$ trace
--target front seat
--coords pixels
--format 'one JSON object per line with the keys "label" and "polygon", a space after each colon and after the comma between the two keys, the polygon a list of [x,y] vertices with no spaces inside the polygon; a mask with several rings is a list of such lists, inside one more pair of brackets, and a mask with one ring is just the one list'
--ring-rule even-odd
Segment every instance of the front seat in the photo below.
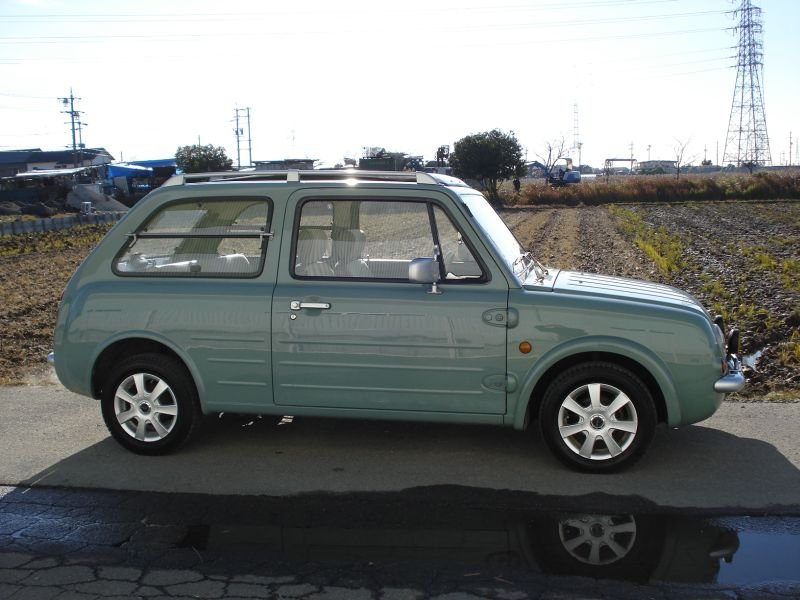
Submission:
{"label": "front seat", "polygon": [[335,263],[334,270],[337,277],[363,278],[371,278],[371,272],[367,262],[363,257],[363,252],[366,242],[366,234],[358,229],[346,229],[337,231],[332,235]]}
{"label": "front seat", "polygon": [[316,229],[303,229],[298,233],[297,250],[297,259],[296,274],[303,276],[320,276],[331,277],[334,275],[334,271],[327,263],[323,262],[327,245],[327,238],[323,231]]}

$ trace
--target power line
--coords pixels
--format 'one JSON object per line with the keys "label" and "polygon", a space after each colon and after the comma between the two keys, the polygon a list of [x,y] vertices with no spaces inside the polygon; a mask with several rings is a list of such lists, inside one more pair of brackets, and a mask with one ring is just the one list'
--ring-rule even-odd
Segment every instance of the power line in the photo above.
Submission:
{"label": "power line", "polygon": [[[458,8],[459,12],[493,12],[520,9],[533,12],[549,11],[553,9],[612,8],[642,6],[674,3],[678,0],[579,0],[574,2],[569,1],[531,4],[511,4],[474,7],[464,6]],[[0,14],[0,19],[32,19],[38,21],[45,19],[55,19],[69,21],[80,19],[99,18],[118,19],[126,21],[138,18],[146,18],[155,20],[168,19],[177,19],[182,22],[197,18],[206,18],[217,19],[231,16],[231,12],[215,12],[186,14],[179,12],[169,13],[56,13],[35,14],[31,13],[13,14]],[[298,10],[272,10],[268,12],[258,11],[248,13],[249,17],[267,17],[279,14],[317,13],[316,9],[308,8]],[[425,8],[425,14],[436,13],[451,13],[451,8]],[[407,10],[406,6],[394,10],[394,12],[405,14]]]}
{"label": "power line", "polygon": [[6,93],[0,93],[0,97],[6,97],[28,99],[37,99],[53,101],[54,97],[50,96],[45,97],[41,96],[24,95],[20,94]]}
{"label": "power line", "polygon": [[[600,41],[611,40],[640,39],[719,32],[720,28],[702,28],[627,34],[619,34],[542,39],[521,37],[517,40],[507,39],[492,45],[511,45],[518,46],[559,43]],[[0,40],[0,44],[11,45],[27,45],[46,44],[50,45],[76,43],[86,44],[118,39],[122,38],[155,40],[167,42],[179,39],[196,39],[204,42],[208,42],[208,34],[179,34],[181,35],[167,36],[144,35],[138,36],[95,36],[91,38],[67,38],[66,40],[14,42],[8,42]],[[232,34],[217,34],[215,38],[258,39],[263,38],[264,33],[243,34],[230,33]],[[6,60],[24,61],[28,59],[18,57],[14,57]],[[325,32],[307,32],[311,35],[317,34],[321,35]],[[289,36],[293,35],[286,31],[285,35]],[[49,60],[60,60],[56,57]]]}

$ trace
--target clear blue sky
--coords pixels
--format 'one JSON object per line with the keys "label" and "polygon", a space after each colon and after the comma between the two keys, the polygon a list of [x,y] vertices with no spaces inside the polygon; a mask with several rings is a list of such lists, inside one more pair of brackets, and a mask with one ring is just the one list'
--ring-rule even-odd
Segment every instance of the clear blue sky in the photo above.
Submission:
{"label": "clear blue sky", "polygon": [[[723,152],[735,80],[735,0],[483,0],[406,0],[402,2],[308,0],[303,2],[176,0],[3,0],[0,9],[0,149],[31,147],[59,150],[71,142],[59,98],[74,90],[85,126],[83,138],[88,147],[102,146],[125,160],[171,157],[178,146],[198,142],[222,145],[235,160],[234,108],[250,107],[254,160],[290,157],[316,157],[330,166],[347,156],[359,157],[365,145],[433,157],[436,148],[472,133],[497,128],[514,131],[532,159],[543,152],[547,141],[563,137],[572,145],[577,108],[583,162],[600,167],[606,157],[629,157],[631,143],[637,159],[674,159],[675,140],[689,141],[687,156],[697,162]],[[788,159],[790,130],[800,138],[800,66],[800,0],[754,0],[763,10],[764,71],[763,90],[773,163],[782,164]]]}

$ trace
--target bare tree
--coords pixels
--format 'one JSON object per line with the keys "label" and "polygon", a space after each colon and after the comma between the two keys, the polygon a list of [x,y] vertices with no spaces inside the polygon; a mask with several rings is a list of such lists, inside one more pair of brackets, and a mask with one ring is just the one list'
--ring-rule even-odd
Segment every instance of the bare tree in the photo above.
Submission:
{"label": "bare tree", "polygon": [[552,172],[557,162],[566,156],[567,148],[567,144],[565,139],[563,136],[559,139],[551,140],[546,143],[545,152],[537,155],[541,160],[545,168],[545,176],[549,181],[552,177]]}
{"label": "bare tree", "polygon": [[673,148],[675,154],[676,174],[676,179],[680,178],[681,167],[683,166],[686,159],[686,151],[691,140],[691,138],[684,141],[677,138],[675,138],[675,144]]}

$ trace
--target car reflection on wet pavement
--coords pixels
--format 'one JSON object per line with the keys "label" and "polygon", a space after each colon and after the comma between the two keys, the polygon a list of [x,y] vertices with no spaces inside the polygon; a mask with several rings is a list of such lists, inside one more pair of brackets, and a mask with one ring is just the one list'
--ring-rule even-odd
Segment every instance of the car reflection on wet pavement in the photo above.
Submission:
{"label": "car reflection on wet pavement", "polygon": [[720,560],[731,562],[739,544],[735,530],[712,525],[707,520],[687,517],[616,515],[565,514],[537,516],[526,522],[509,521],[505,528],[473,527],[469,522],[428,529],[363,526],[289,527],[223,523],[192,525],[179,546],[221,556],[261,554],[291,562],[322,562],[331,561],[370,562],[376,565],[397,564],[459,568],[475,571],[487,568],[501,572],[523,570],[552,575],[576,576],[637,582],[658,581],[689,583],[712,583],[716,581]]}
{"label": "car reflection on wet pavement", "polygon": [[[701,516],[660,512],[657,508],[619,513],[529,510],[537,499],[451,486],[394,493],[342,494],[312,494],[286,498],[91,491],[33,488],[0,488],[0,598],[37,586],[42,591],[132,595],[182,594],[206,597],[265,596],[292,596],[287,586],[321,597],[386,597],[386,590],[406,590],[400,597],[433,598],[450,592],[489,598],[534,598],[554,589],[601,593],[614,585],[614,597],[640,597],[642,585],[655,586],[667,595],[676,586],[683,590],[712,588],[735,598],[740,591],[800,593],[800,517]],[[604,497],[587,502],[591,508],[636,504],[628,499]]]}

